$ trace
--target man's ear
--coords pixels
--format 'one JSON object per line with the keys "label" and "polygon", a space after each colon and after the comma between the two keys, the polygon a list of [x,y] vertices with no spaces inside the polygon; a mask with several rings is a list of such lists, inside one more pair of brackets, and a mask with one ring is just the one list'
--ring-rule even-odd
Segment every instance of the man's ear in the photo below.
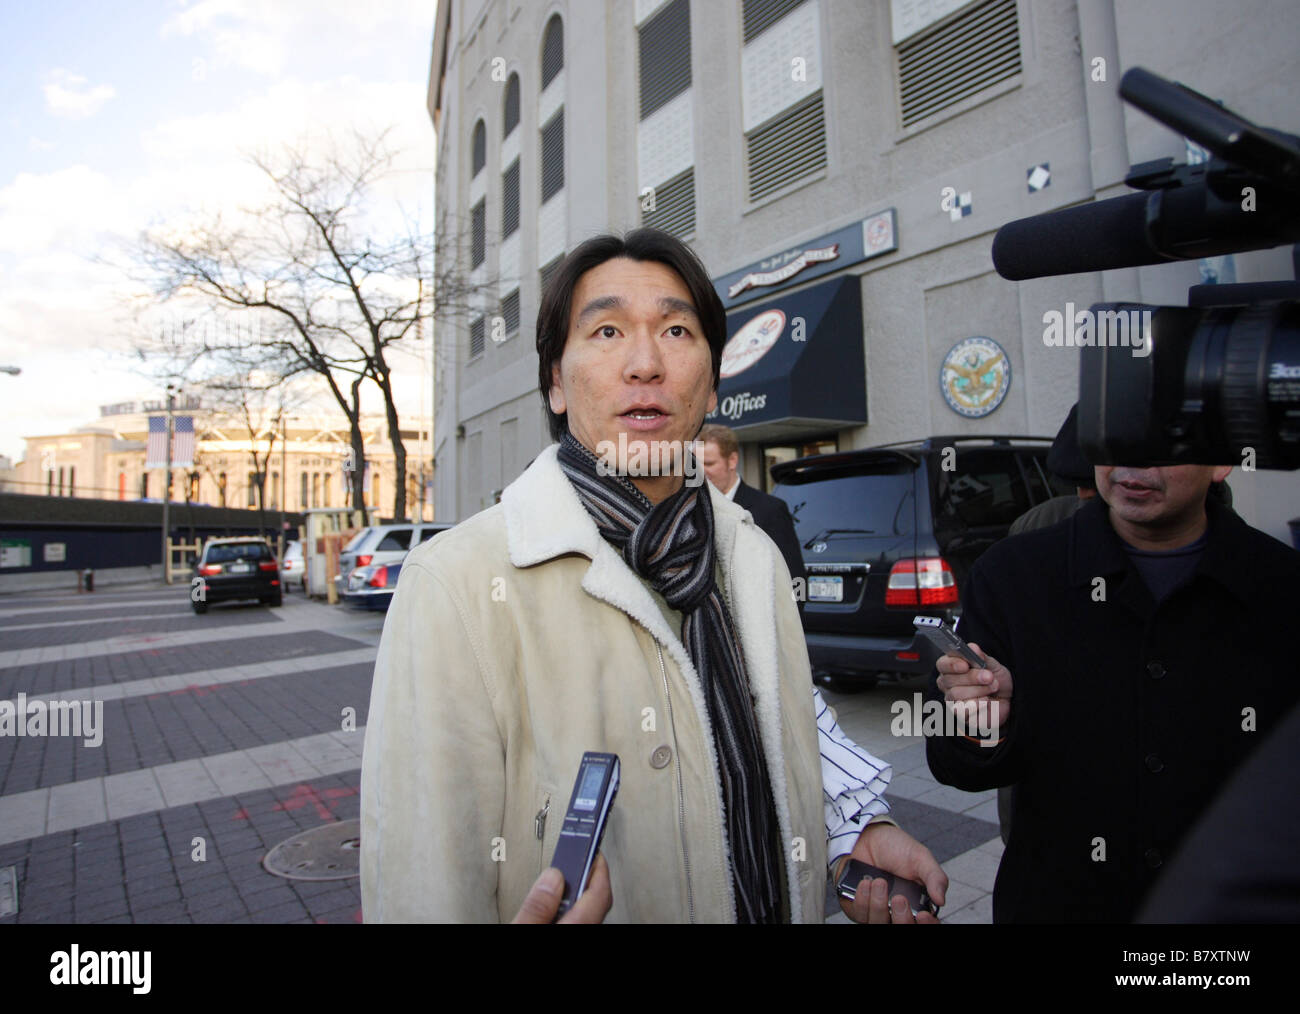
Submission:
{"label": "man's ear", "polygon": [[717,409],[718,403],[716,386],[711,392],[707,406],[706,413],[712,413]]}
{"label": "man's ear", "polygon": [[727,464],[729,471],[736,471],[739,458],[739,452],[733,452],[728,458]]}
{"label": "man's ear", "polygon": [[567,407],[560,379],[560,367],[557,362],[552,368],[552,385],[548,393],[548,402],[553,413],[557,415],[564,414]]}

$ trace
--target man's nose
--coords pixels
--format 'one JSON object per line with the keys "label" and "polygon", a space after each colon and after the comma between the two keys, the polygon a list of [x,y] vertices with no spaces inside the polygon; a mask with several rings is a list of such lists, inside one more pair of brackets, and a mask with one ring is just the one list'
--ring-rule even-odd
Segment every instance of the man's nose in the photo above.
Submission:
{"label": "man's nose", "polygon": [[636,329],[627,347],[627,356],[624,366],[624,379],[646,382],[662,379],[664,368],[662,353],[657,338],[657,334],[651,326]]}

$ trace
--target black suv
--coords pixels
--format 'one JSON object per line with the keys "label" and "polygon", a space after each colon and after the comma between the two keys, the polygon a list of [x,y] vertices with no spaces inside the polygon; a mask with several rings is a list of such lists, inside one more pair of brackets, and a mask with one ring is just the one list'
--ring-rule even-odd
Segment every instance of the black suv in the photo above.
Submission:
{"label": "black suv", "polygon": [[210,605],[217,602],[257,598],[262,604],[282,606],[282,588],[279,578],[279,565],[271,546],[264,539],[245,537],[214,539],[207,542],[195,566],[191,589],[191,598],[194,611],[199,614],[205,613]]}
{"label": "black suv", "polygon": [[774,493],[790,507],[808,573],[803,623],[815,679],[834,690],[870,688],[882,677],[897,678],[929,673],[937,656],[927,642],[915,636],[912,620],[917,614],[939,616],[953,623],[960,614],[960,594],[971,565],[988,547],[1008,534],[1009,526],[1022,512],[1055,496],[1074,492],[1049,475],[1045,463],[1050,437],[943,437],[796,459],[773,466]]}

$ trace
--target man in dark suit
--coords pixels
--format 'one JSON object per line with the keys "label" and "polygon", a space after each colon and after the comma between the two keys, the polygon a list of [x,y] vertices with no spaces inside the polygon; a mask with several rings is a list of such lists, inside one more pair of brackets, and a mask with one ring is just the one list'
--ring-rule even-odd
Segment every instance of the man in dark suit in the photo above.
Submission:
{"label": "man in dark suit", "polygon": [[801,614],[806,596],[806,574],[801,551],[790,513],[784,501],[747,485],[738,475],[739,448],[738,441],[732,429],[722,425],[710,424],[703,427],[697,439],[701,442],[700,462],[709,480],[724,495],[750,512],[755,522],[775,543],[785,560],[798,593],[797,598]]}

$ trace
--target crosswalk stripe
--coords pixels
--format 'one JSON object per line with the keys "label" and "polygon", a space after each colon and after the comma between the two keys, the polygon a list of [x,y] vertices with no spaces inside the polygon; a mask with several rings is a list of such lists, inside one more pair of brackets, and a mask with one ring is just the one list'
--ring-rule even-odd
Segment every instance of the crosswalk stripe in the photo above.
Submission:
{"label": "crosswalk stripe", "polygon": [[360,769],[365,725],[352,732],[331,732],[225,753],[73,782],[0,797],[0,845],[183,805],[208,801]]}
{"label": "crosswalk stripe", "polygon": [[[158,693],[166,693],[200,687],[365,663],[374,663],[378,649],[366,646],[350,650],[287,658],[227,667],[208,669],[108,684],[103,684],[42,694],[26,694],[27,703],[38,701],[108,701]],[[9,702],[17,709],[16,698]]]}

